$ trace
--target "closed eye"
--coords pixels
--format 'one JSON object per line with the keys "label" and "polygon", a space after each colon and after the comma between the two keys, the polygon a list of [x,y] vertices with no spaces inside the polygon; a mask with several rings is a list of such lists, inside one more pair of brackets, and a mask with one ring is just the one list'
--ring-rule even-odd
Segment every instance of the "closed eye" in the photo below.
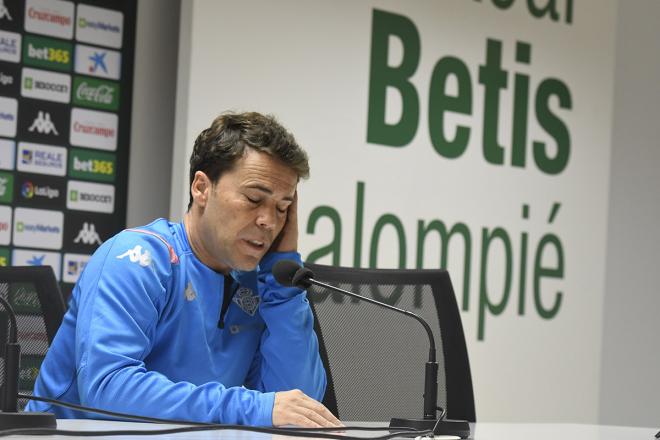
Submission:
{"label": "closed eye", "polygon": [[291,202],[287,201],[281,201],[277,206],[277,211],[282,214],[283,214],[287,213],[290,206],[291,206]]}

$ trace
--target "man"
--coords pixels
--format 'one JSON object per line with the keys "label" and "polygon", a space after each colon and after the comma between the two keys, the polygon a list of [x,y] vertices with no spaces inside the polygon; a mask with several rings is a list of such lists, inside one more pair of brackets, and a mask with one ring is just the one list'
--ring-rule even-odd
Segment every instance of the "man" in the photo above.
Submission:
{"label": "man", "polygon": [[[303,290],[278,286],[270,270],[278,259],[301,259],[297,251],[297,182],[309,174],[307,156],[292,136],[272,118],[255,113],[221,115],[197,138],[190,161],[190,202],[183,223],[171,223],[161,218],[142,228],[125,230],[103,244],[91,258],[72,293],[68,311],[41,368],[34,394],[110,410],[158,417],[235,424],[263,425],[340,426],[339,422],[320,402],[327,382],[319,354],[310,308]],[[98,416],[31,401],[27,410],[54,412],[60,418]]]}

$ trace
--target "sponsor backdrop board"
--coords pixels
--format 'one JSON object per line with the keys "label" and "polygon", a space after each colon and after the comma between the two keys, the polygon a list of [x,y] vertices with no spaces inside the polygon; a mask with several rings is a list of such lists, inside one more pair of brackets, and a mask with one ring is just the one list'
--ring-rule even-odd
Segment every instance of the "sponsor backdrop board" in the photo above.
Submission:
{"label": "sponsor backdrop board", "polygon": [[[364,267],[449,268],[466,331],[475,389],[478,420],[597,422],[612,101],[616,2],[609,0],[560,1],[422,0],[412,2],[376,1],[183,2],[179,63],[179,87],[176,144],[188,147],[175,158],[173,172],[180,172],[178,188],[187,188],[187,171],[178,165],[189,155],[193,140],[221,110],[254,110],[276,114],[306,148],[311,158],[311,179],[300,185],[300,249],[306,261]],[[183,214],[189,194],[183,190],[173,197],[173,216]],[[244,22],[233,17],[250,17],[250,32],[245,33]],[[359,377],[369,381],[369,371]]]}
{"label": "sponsor backdrop board", "polygon": [[136,7],[132,0],[73,1],[65,0],[0,0],[0,265],[50,265],[61,282],[65,296],[69,294],[90,256],[102,242],[125,227],[126,201]]}

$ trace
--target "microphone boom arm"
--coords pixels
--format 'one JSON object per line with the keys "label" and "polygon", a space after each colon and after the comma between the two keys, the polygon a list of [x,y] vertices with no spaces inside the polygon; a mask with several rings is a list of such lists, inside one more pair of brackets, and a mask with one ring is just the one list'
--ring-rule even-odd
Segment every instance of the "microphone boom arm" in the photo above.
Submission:
{"label": "microphone boom arm", "polygon": [[315,285],[347,295],[379,306],[405,314],[413,318],[422,324],[428,336],[430,345],[429,354],[429,362],[436,362],[436,349],[434,336],[430,327],[424,319],[412,312],[392,306],[388,304],[342,289],[335,286],[318,281],[312,278],[308,278],[300,283],[306,283]]}
{"label": "microphone boom arm", "polygon": [[310,277],[304,277],[303,279],[297,280],[299,285],[306,288],[312,285],[322,287],[361,300],[404,314],[413,318],[423,325],[429,340],[429,358],[426,364],[424,388],[424,419],[431,420],[436,419],[437,405],[437,387],[438,365],[436,358],[436,348],[434,336],[428,323],[422,318],[416,314],[370,298],[318,281]]}

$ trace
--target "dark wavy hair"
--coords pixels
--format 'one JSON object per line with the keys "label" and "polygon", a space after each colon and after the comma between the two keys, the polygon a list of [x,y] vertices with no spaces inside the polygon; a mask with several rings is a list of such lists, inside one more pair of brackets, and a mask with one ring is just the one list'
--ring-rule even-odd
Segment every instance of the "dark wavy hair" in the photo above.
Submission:
{"label": "dark wavy hair", "polygon": [[[216,118],[209,127],[201,132],[195,141],[194,147],[190,159],[190,170],[189,177],[191,186],[197,171],[203,171],[215,185],[223,173],[232,169],[237,161],[245,154],[247,148],[266,153],[278,159],[297,173],[299,179],[305,179],[309,177],[309,166],[307,154],[297,143],[293,135],[280,125],[272,115],[265,115],[255,112],[245,113],[224,113]],[[188,210],[192,206],[193,198],[190,192]]]}

